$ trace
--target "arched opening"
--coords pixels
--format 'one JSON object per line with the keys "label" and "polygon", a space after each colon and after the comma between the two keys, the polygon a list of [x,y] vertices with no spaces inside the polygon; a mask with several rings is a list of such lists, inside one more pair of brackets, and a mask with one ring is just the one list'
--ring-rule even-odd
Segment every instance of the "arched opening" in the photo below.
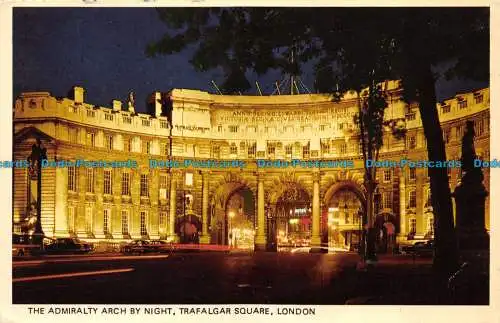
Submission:
{"label": "arched opening", "polygon": [[226,201],[225,210],[225,232],[228,232],[224,237],[225,244],[226,244],[232,247],[243,249],[254,249],[255,225],[255,202],[253,192],[248,187],[244,186],[231,193]]}
{"label": "arched opening", "polygon": [[362,240],[363,226],[366,220],[364,196],[361,190],[355,185],[351,183],[338,183],[327,191],[325,205],[322,216],[322,244],[334,249],[351,250],[351,251],[358,250]]}
{"label": "arched opening", "polygon": [[267,222],[267,240],[268,244],[267,249],[271,251],[286,251],[297,247],[310,246],[312,218],[311,217],[311,200],[309,194],[298,185],[292,185],[285,187],[274,205],[269,206]]}

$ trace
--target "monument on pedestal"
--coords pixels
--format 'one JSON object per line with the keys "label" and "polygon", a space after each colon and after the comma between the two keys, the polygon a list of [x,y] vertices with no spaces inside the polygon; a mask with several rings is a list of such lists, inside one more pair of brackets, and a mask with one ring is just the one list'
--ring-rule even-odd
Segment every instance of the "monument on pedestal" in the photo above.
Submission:
{"label": "monument on pedestal", "polygon": [[27,209],[28,210],[23,229],[23,233],[27,234],[32,243],[41,243],[44,235],[41,224],[41,214],[42,168],[42,160],[47,159],[47,154],[46,150],[43,146],[40,139],[36,139],[36,144],[33,144],[31,153],[27,159],[29,163],[28,175],[29,197]]}
{"label": "monument on pedestal", "polygon": [[463,137],[462,144],[462,156],[461,160],[462,166],[462,178],[461,182],[456,188],[453,194],[456,204],[456,227],[459,251],[476,250],[489,250],[489,236],[485,228],[485,200],[488,194],[482,182],[484,178],[481,168],[474,166],[474,160],[478,158],[475,153],[474,144],[474,125],[472,121],[467,121],[466,126],[466,132]]}

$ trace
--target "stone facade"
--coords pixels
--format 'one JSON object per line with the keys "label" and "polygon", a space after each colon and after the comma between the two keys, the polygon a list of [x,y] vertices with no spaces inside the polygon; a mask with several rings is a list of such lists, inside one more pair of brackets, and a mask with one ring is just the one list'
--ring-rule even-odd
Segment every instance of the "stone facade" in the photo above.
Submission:
{"label": "stone facade", "polygon": [[[254,224],[256,247],[264,246],[270,239],[269,219],[277,215],[277,206],[290,191],[301,191],[309,201],[311,223],[310,241],[314,246],[321,243],[334,196],[345,189],[351,191],[360,201],[364,201],[363,165],[354,117],[358,110],[355,94],[350,92],[338,103],[327,95],[227,96],[192,90],[175,89],[168,93],[154,93],[151,97],[150,114],[136,113],[132,102],[124,109],[121,102],[114,100],[112,108],[94,106],[84,102],[84,89],[75,86],[73,98],[56,98],[45,92],[25,92],[16,100],[14,110],[14,160],[26,159],[36,138],[40,138],[47,151],[49,161],[103,160],[136,162],[137,167],[46,167],[42,173],[42,227],[46,235],[56,237],[75,236],[88,241],[114,240],[118,241],[141,238],[178,240],[181,226],[188,222],[195,227],[201,243],[227,243],[228,217],[228,200],[237,192],[244,190],[251,193],[253,205],[246,207]],[[429,181],[426,168],[378,168],[377,176],[381,199],[379,213],[394,222],[399,240],[416,239],[432,236],[432,207],[429,203]],[[437,105],[445,139],[448,160],[460,160],[460,143],[466,120],[474,120],[476,132],[476,152],[484,159],[489,160],[489,88],[457,95]],[[389,106],[385,113],[385,119],[402,123],[407,130],[405,139],[396,139],[387,129],[379,160],[427,160],[427,151],[418,106],[401,101],[399,82],[386,82]],[[13,229],[18,231],[18,223],[27,215],[27,168],[14,168]],[[321,161],[340,161],[352,163],[350,167],[317,166],[313,163],[295,167],[259,167],[257,160],[289,162],[295,159],[308,162]],[[449,175],[452,192],[460,180],[460,168],[450,168]],[[355,221],[338,221],[338,231],[356,230],[359,226]],[[202,165],[184,167],[185,160],[204,161]],[[163,162],[163,167],[150,168],[151,159]],[[489,197],[486,201],[486,225],[489,230]],[[484,169],[485,176],[484,185],[489,189],[489,169]],[[207,167],[206,160],[218,161],[218,165]],[[179,167],[168,167],[169,161],[179,163]]]}

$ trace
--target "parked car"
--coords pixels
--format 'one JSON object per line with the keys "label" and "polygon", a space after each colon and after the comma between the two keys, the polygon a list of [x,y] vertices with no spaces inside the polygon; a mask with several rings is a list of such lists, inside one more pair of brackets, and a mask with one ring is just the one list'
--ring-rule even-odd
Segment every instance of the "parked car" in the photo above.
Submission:
{"label": "parked car", "polygon": [[34,255],[42,253],[43,248],[42,247],[42,243],[43,237],[36,237],[20,234],[12,234],[12,255],[17,256]]}
{"label": "parked car", "polygon": [[82,242],[77,239],[73,238],[57,238],[51,243],[45,247],[45,252],[48,254],[68,254],[74,253],[79,254],[83,254],[91,252],[93,250],[93,246],[91,244]]}
{"label": "parked car", "polygon": [[132,254],[137,253],[141,254],[143,253],[164,252],[168,252],[172,250],[172,244],[159,240],[135,240],[121,247],[121,252],[126,253]]}
{"label": "parked car", "polygon": [[428,257],[433,255],[434,245],[434,240],[429,240],[427,241],[420,241],[416,242],[412,245],[402,246],[401,251],[402,254],[409,254],[422,257]]}

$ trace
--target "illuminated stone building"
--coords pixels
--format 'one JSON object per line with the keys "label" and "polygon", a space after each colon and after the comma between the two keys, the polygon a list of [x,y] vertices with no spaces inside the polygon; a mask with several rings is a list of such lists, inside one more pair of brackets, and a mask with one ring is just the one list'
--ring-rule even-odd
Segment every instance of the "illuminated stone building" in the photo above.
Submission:
{"label": "illuminated stone building", "polygon": [[[143,238],[244,246],[270,247],[329,244],[346,248],[358,240],[365,197],[363,185],[363,165],[354,117],[358,110],[354,93],[348,94],[338,103],[327,95],[226,96],[193,90],[175,89],[168,93],[153,93],[148,114],[135,112],[133,97],[127,104],[114,100],[111,108],[95,106],[85,102],[83,88],[75,87],[72,98],[56,98],[45,92],[25,92],[16,100],[14,110],[14,160],[26,159],[36,138],[41,139],[50,161],[102,160],[107,161],[130,161],[126,167],[43,167],[41,219],[44,233],[52,237],[74,236],[87,241],[119,241]],[[380,168],[377,173],[378,189],[376,225],[383,230],[388,221],[393,223],[399,241],[428,238],[433,236],[433,216],[426,168]],[[457,95],[437,105],[445,139],[448,160],[459,160],[465,120],[475,120],[476,152],[484,159],[489,159],[489,88]],[[384,118],[407,128],[405,138],[397,139],[387,129],[379,160],[427,160],[426,143],[417,106],[406,104],[401,100],[399,82],[387,82],[388,104]],[[29,210],[28,169],[13,168],[13,211],[14,231],[18,231]],[[452,191],[460,181],[460,168],[448,168]],[[284,162],[298,160],[307,164],[284,167]],[[486,203],[486,222],[489,230],[489,197]],[[257,160],[266,160],[272,167],[259,167]],[[489,170],[485,169],[485,187],[489,188]],[[186,160],[202,163],[184,168]],[[156,160],[161,167],[150,167],[150,160]],[[329,161],[317,168],[315,161]]]}

